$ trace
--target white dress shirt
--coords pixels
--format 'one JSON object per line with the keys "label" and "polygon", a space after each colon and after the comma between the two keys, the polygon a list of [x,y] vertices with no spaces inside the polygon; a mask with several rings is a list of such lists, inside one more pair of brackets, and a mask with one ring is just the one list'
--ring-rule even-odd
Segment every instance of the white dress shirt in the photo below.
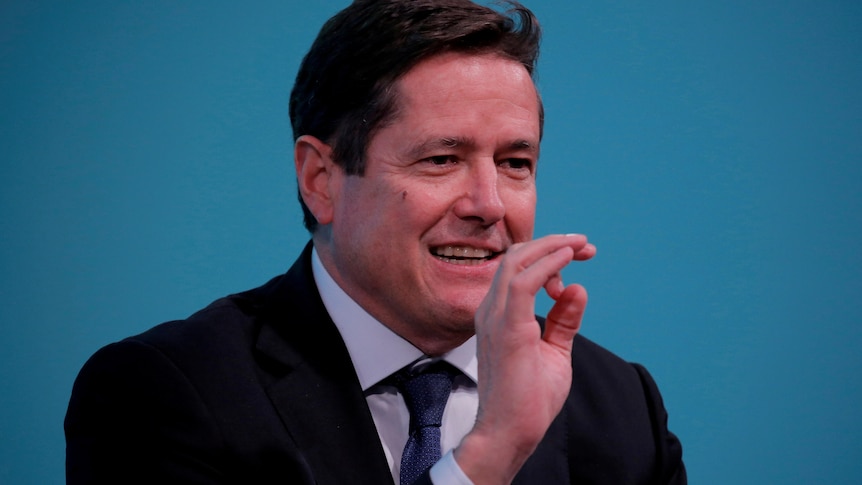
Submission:
{"label": "white dress shirt", "polygon": [[[408,438],[409,428],[409,412],[402,397],[394,386],[380,382],[409,364],[423,365],[432,359],[370,315],[341,289],[325,269],[315,248],[312,254],[312,266],[314,278],[325,307],[339,331],[346,345],[370,410],[395,483],[399,483],[401,457]],[[436,485],[473,485],[455,461],[452,451],[473,427],[478,410],[476,345],[475,336],[441,357],[463,373],[454,379],[452,392],[445,408],[441,428],[441,441],[443,458],[431,468],[432,482]]]}

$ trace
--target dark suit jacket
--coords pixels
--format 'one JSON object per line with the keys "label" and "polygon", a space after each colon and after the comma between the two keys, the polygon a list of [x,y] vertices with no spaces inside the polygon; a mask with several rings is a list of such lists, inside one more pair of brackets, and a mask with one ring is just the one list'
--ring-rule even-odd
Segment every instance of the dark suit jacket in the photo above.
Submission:
{"label": "dark suit jacket", "polygon": [[[310,245],[287,273],[256,289],[220,299],[184,321],[170,322],[101,349],[88,361],[75,382],[65,422],[68,483],[268,483],[291,484],[391,484],[390,472],[370,413],[344,343],[322,304],[311,272]],[[574,382],[568,402],[516,479],[517,484],[601,483],[606,484],[686,483],[679,441],[666,429],[667,416],[655,383],[642,367],[626,363],[583,337],[576,337],[573,354]]]}

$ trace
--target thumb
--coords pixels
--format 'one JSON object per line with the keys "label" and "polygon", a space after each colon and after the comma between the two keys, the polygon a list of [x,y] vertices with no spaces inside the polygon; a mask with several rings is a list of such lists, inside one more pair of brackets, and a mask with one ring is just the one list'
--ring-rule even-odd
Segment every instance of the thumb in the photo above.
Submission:
{"label": "thumb", "polygon": [[579,330],[588,299],[586,290],[582,285],[574,284],[566,287],[549,312],[546,318],[545,329],[542,337],[547,343],[567,352],[571,352],[572,341]]}

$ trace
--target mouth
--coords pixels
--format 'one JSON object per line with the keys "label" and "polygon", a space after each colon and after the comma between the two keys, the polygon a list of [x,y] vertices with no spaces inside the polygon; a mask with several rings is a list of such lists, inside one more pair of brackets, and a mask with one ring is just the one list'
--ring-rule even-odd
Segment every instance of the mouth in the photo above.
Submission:
{"label": "mouth", "polygon": [[476,265],[484,263],[493,259],[502,253],[483,248],[479,248],[467,246],[438,246],[430,249],[432,255],[441,260],[448,263],[462,265]]}

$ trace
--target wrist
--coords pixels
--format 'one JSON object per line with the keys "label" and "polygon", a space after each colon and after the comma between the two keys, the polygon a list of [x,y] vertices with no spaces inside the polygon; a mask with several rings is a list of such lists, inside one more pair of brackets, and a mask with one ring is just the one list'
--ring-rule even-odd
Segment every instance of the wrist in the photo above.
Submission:
{"label": "wrist", "polygon": [[477,425],[472,431],[465,436],[457,448],[453,450],[455,460],[460,468],[475,485],[498,485],[509,484],[538,445],[538,441],[534,443],[518,443],[512,436],[505,433],[486,433]]}

